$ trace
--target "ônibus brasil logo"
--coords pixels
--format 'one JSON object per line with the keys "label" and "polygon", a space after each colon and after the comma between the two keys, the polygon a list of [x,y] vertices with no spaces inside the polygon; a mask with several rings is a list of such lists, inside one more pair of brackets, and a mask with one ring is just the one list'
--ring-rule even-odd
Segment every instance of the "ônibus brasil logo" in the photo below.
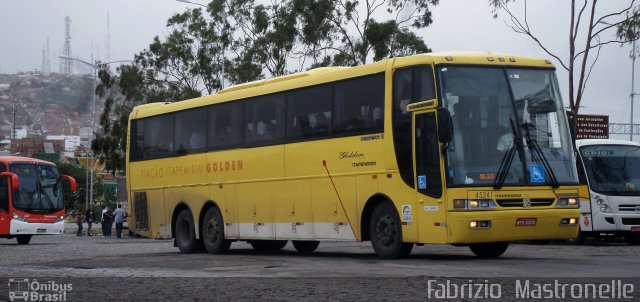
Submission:
{"label": "\u00f4nibus brasil logo", "polygon": [[8,282],[9,294],[9,301],[67,301],[67,293],[73,290],[71,283],[61,283],[54,281],[39,282],[37,279],[21,278],[10,278]]}

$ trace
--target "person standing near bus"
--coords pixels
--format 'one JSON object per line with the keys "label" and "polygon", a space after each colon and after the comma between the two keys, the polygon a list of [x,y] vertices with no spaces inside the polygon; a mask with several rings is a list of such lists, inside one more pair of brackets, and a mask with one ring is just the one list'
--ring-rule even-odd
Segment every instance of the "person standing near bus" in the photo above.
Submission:
{"label": "person standing near bus", "polygon": [[78,227],[77,232],[77,236],[82,236],[83,222],[82,213],[81,209],[80,211],[78,211],[75,217],[75,221]]}
{"label": "person standing near bus", "polygon": [[92,236],[91,232],[92,226],[94,219],[93,207],[89,207],[86,213],[86,221],[88,225],[87,226],[87,236]]}
{"label": "person standing near bus", "polygon": [[116,225],[116,236],[117,238],[121,238],[122,231],[123,225],[123,220],[127,215],[125,210],[123,209],[121,204],[118,204],[117,208],[113,213],[114,217],[114,221]]}
{"label": "person standing near bus", "polygon": [[111,229],[113,221],[113,214],[107,206],[103,206],[102,215],[102,226],[103,236],[106,237],[110,237],[111,235]]}

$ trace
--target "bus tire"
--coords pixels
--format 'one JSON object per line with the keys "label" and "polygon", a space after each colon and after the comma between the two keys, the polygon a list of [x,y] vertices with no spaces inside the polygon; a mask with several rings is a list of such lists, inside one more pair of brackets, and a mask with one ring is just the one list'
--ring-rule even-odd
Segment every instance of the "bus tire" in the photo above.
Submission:
{"label": "bus tire", "polygon": [[280,250],[286,246],[287,242],[286,240],[253,240],[248,242],[256,251],[265,252]]}
{"label": "bus tire", "polygon": [[16,236],[18,244],[21,245],[25,245],[29,244],[32,237],[32,235],[20,235]]}
{"label": "bus tire", "polygon": [[301,241],[293,240],[292,243],[295,249],[300,253],[311,253],[315,251],[318,247],[320,243],[319,241]]}
{"label": "bus tire", "polygon": [[473,244],[469,246],[472,252],[477,256],[481,258],[496,258],[502,255],[508,248],[509,244],[508,242],[494,242],[490,243],[483,243]]}
{"label": "bus tire", "polygon": [[223,218],[218,208],[214,207],[210,207],[207,211],[204,217],[202,228],[202,241],[205,249],[208,253],[215,254],[221,254],[227,252],[231,246],[231,241],[225,239],[224,225]]}
{"label": "bus tire", "polygon": [[383,259],[393,259],[405,257],[409,255],[413,247],[413,243],[406,243],[402,242],[402,232],[400,220],[397,212],[394,206],[390,203],[385,203],[378,204],[372,213],[370,225],[370,233],[372,246],[377,256]]}
{"label": "bus tire", "polygon": [[580,245],[584,244],[585,241],[587,236],[586,237],[586,232],[582,231],[579,231],[577,237],[570,239],[567,240],[568,243],[572,245]]}
{"label": "bus tire", "polygon": [[180,251],[187,254],[197,252],[198,248],[198,241],[195,234],[195,229],[193,217],[190,211],[184,208],[178,215],[176,219],[175,233],[176,239],[176,244]]}
{"label": "bus tire", "polygon": [[625,235],[625,241],[630,245],[640,245],[640,234],[629,234]]}

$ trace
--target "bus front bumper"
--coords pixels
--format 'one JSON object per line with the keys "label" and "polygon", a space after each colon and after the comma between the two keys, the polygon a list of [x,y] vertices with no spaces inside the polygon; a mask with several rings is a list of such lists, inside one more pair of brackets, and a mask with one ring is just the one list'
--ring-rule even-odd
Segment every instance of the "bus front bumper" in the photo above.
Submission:
{"label": "bus front bumper", "polygon": [[[576,238],[579,228],[579,209],[548,209],[517,211],[480,211],[458,212],[449,212],[448,223],[450,230],[450,244],[469,244],[474,243],[531,240],[567,239]],[[574,224],[567,224],[572,218],[576,220]]]}
{"label": "bus front bumper", "polygon": [[57,234],[55,235],[63,234],[64,230],[64,221],[61,221],[53,223],[33,223],[12,219],[10,223],[10,235],[48,235]]}

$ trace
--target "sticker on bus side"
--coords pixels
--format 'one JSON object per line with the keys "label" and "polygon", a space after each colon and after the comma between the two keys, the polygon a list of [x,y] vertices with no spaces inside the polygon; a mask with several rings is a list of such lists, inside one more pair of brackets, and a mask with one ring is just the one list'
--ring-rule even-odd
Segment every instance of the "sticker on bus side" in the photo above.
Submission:
{"label": "sticker on bus side", "polygon": [[419,175],[418,178],[418,188],[421,189],[425,189],[427,188],[426,175]]}
{"label": "sticker on bus side", "polygon": [[402,224],[405,225],[410,225],[412,222],[412,212],[411,205],[402,205]]}

